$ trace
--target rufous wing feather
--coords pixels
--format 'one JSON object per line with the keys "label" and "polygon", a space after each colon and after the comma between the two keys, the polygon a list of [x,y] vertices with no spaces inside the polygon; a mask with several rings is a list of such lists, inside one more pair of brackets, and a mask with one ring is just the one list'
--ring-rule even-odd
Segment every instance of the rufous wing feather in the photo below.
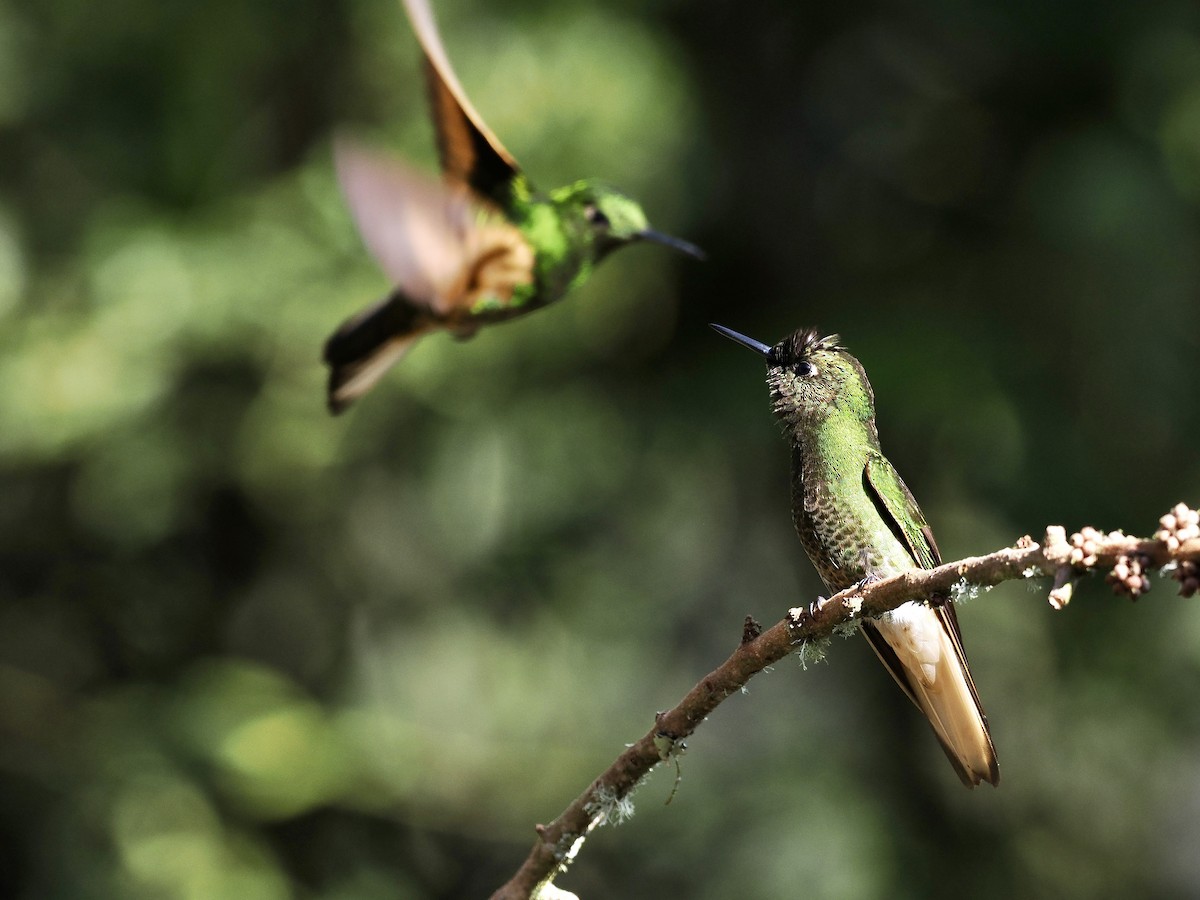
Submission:
{"label": "rufous wing feather", "polygon": [[536,258],[525,236],[495,208],[475,202],[464,187],[444,184],[423,175],[397,160],[343,136],[334,144],[337,176],[363,240],[395,288],[386,299],[348,319],[327,341],[323,357],[330,367],[329,406],[336,413],[370,389],[420,335],[438,328],[448,328],[462,336],[476,328],[477,305],[483,304],[493,318],[502,318],[531,295]]}
{"label": "rufous wing feather", "polygon": [[363,241],[389,280],[413,303],[443,314],[458,306],[465,286],[478,262],[481,243],[478,236],[492,216],[472,203],[465,191],[453,189],[419,173],[397,159],[368,148],[343,135],[335,141],[334,156],[338,179]]}
{"label": "rufous wing feather", "polygon": [[504,208],[508,208],[513,183],[519,174],[519,166],[471,104],[452,67],[442,42],[432,10],[427,0],[404,0],[405,9],[426,57],[430,99],[443,171],[447,179],[467,185],[480,196]]}

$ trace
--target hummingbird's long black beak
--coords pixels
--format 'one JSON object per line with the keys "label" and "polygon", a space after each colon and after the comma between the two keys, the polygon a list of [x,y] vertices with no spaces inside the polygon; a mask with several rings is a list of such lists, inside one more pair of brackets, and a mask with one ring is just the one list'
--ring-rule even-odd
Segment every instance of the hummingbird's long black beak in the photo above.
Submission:
{"label": "hummingbird's long black beak", "polygon": [[647,240],[667,246],[701,261],[706,260],[706,254],[695,245],[681,239],[650,229],[645,229],[637,233],[637,237],[643,240]]}
{"label": "hummingbird's long black beak", "polygon": [[774,361],[773,348],[751,338],[719,324],[710,323],[710,327],[722,335],[758,353],[770,364]]}

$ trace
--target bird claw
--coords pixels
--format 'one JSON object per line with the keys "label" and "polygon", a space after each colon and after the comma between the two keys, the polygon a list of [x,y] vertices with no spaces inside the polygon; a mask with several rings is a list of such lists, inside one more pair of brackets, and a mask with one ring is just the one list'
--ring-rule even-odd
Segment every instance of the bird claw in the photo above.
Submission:
{"label": "bird claw", "polygon": [[872,584],[882,581],[883,579],[880,575],[873,573],[868,574],[854,586],[854,590],[860,592],[865,588]]}

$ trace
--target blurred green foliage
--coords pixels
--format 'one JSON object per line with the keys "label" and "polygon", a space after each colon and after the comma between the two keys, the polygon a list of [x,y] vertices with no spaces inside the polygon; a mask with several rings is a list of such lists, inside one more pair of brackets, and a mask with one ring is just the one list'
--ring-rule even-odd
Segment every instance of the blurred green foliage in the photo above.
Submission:
{"label": "blurred green foliage", "polygon": [[[1200,11],[1184,0],[829,4],[444,0],[436,5],[450,53],[475,104],[541,187],[599,175],[642,197],[654,223],[708,249],[703,267],[647,246],[619,253],[569,302],[463,343],[432,337],[345,418],[325,415],[319,345],[340,319],[387,289],[355,235],[330,173],[329,134],[350,125],[435,168],[415,43],[393,0],[179,3],[0,0],[0,895],[29,898],[390,898],[482,896],[516,868],[534,833],[736,643],[745,613],[769,622],[820,588],[788,524],[787,452],[770,419],[760,365],[707,330],[714,319],[770,342],[803,323],[840,331],[873,376],[884,446],[920,498],[948,558],[994,549],[1051,522],[1148,532],[1170,504],[1200,497],[1200,303]],[[782,665],[721,708],[691,741],[677,797],[661,773],[640,790],[632,822],[596,833],[563,884],[586,897],[835,897],[1186,896],[1200,892],[1200,612],[1162,585],[1135,608],[1093,584],[1061,615],[1019,584],[967,604],[960,617],[1005,774],[1001,789],[963,792],[923,724],[860,642],[839,643],[821,666]]]}

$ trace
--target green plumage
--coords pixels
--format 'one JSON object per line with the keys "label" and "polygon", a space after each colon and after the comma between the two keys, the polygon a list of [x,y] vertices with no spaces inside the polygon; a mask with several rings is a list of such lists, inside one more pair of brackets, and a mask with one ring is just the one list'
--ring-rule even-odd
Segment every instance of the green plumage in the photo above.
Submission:
{"label": "green plumage", "polygon": [[425,55],[427,84],[443,177],[439,186],[401,165],[343,140],[335,157],[339,180],[366,243],[396,287],[386,298],[346,321],[326,342],[323,356],[330,369],[327,404],[337,414],[372,387],[419,336],[441,328],[465,339],[483,326],[513,319],[558,300],[588,277],[596,264],[616,248],[640,240],[656,241],[697,257],[701,255],[694,246],[652,230],[639,203],[615,188],[595,181],[580,181],[546,194],[536,190],[469,102],[450,65],[427,0],[403,0]]}
{"label": "green plumage", "polygon": [[[812,330],[799,330],[771,348],[717,325],[723,334],[761,353],[768,365],[767,379],[773,407],[792,445],[792,519],[802,545],[829,590],[835,592],[871,578],[892,576],[914,568],[931,568],[942,563],[931,528],[901,477],[882,453],[875,424],[873,392],[862,365],[840,345],[836,336],[820,337]],[[999,773],[986,722],[966,662],[954,606],[940,599],[931,607],[911,602],[877,619],[863,619],[864,634],[905,693],[927,716],[959,776],[970,787],[982,780],[998,783]]]}

